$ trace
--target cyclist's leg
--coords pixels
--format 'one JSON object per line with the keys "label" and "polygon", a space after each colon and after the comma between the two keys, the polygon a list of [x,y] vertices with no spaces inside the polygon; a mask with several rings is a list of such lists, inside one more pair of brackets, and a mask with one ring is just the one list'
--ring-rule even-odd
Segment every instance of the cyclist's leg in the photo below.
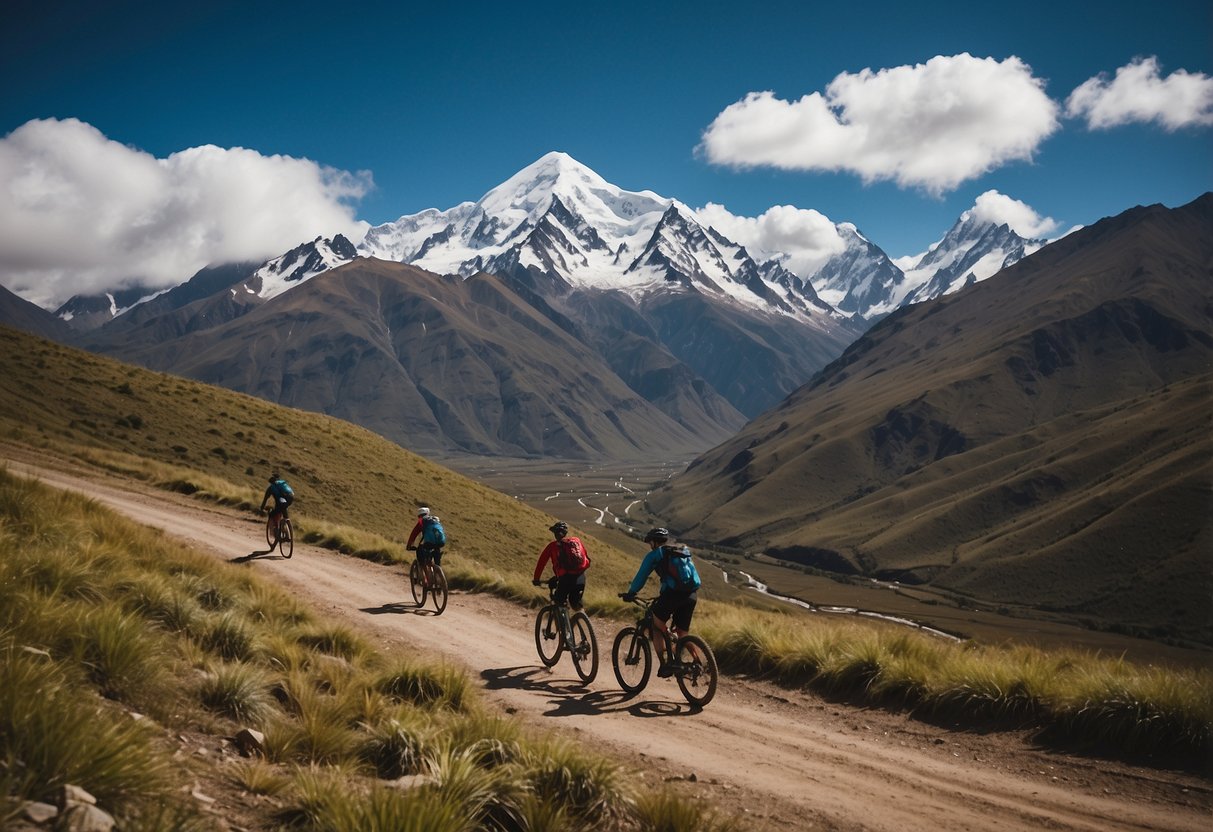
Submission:
{"label": "cyclist's leg", "polygon": [[568,590],[567,595],[569,604],[574,611],[582,611],[583,607],[583,596],[586,586],[586,574],[583,572],[576,575],[565,576],[568,580]]}
{"label": "cyclist's leg", "polygon": [[678,599],[677,605],[673,611],[671,623],[675,638],[681,638],[689,633],[693,616],[697,603],[697,593],[693,592]]}
{"label": "cyclist's leg", "polygon": [[562,606],[566,606],[569,602],[571,594],[575,583],[571,580],[574,576],[567,575],[557,576],[555,589],[552,596],[553,603]]}
{"label": "cyclist's leg", "polygon": [[417,558],[421,568],[423,583],[428,586],[431,574],[432,550],[429,545],[423,543],[417,547]]}
{"label": "cyclist's leg", "polygon": [[659,660],[659,677],[668,677],[671,673],[667,660],[672,648],[669,642],[669,630],[667,622],[676,608],[677,600],[670,592],[662,592],[654,603],[651,609],[653,616],[653,637]]}

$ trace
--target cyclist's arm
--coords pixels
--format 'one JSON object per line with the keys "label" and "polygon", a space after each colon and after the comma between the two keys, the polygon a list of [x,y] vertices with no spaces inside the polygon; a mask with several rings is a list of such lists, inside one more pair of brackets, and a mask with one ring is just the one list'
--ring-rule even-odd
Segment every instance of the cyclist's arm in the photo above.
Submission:
{"label": "cyclist's arm", "polygon": [[644,586],[649,576],[655,568],[661,557],[660,549],[649,552],[643,560],[628,590],[627,594],[634,595],[638,593]]}
{"label": "cyclist's arm", "polygon": [[409,536],[406,547],[412,547],[416,539],[422,530],[422,523],[420,517]]}
{"label": "cyclist's arm", "polygon": [[540,555],[535,568],[533,577],[533,581],[540,581],[545,567],[549,560],[553,559],[555,551],[558,545],[554,540],[546,546]]}

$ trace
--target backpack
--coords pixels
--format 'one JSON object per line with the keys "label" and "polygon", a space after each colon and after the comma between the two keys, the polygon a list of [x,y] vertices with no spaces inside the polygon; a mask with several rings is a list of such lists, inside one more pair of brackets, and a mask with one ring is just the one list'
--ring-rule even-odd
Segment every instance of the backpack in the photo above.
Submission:
{"label": "backpack", "polygon": [[421,538],[423,543],[433,546],[443,547],[446,542],[446,537],[444,529],[440,521],[437,517],[431,515],[424,518]]}
{"label": "backpack", "polygon": [[701,585],[700,577],[693,563],[689,549],[684,546],[662,546],[663,559],[662,564],[662,571],[670,580],[675,590],[688,593],[696,591]]}
{"label": "backpack", "polygon": [[293,498],[294,494],[290,485],[285,480],[279,479],[274,481],[272,488],[272,492],[275,497],[284,498]]}
{"label": "backpack", "polygon": [[557,560],[563,572],[576,574],[585,571],[590,564],[584,548],[579,539],[566,537],[558,541]]}

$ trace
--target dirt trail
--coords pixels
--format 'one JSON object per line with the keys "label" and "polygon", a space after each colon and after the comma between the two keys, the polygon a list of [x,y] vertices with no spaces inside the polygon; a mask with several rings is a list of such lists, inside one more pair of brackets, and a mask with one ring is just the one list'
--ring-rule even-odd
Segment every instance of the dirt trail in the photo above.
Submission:
{"label": "dirt trail", "polygon": [[315,607],[382,642],[407,645],[459,661],[483,682],[488,699],[531,724],[567,733],[583,743],[636,764],[650,781],[680,778],[682,787],[771,828],[911,831],[968,830],[1205,830],[1213,816],[1213,784],[1196,776],[1038,751],[1017,735],[955,732],[882,711],[856,709],[763,683],[725,676],[715,701],[700,713],[689,708],[671,680],[654,680],[640,696],[629,700],[617,689],[609,663],[610,644],[618,625],[597,621],[601,666],[596,682],[581,688],[566,656],[551,672],[538,665],[533,642],[533,612],[487,595],[454,593],[441,618],[414,609],[402,568],[373,564],[301,544],[290,561],[257,553],[264,548],[262,524],[254,518],[111,478],[103,482],[14,460],[7,463],[12,472],[36,476],[55,486],[81,491],[143,524],[162,529],[223,560],[244,563]]}

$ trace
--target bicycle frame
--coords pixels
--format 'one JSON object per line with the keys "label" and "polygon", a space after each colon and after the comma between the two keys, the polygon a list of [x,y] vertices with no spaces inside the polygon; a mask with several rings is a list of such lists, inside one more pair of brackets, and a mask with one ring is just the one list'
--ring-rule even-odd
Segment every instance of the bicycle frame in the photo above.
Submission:
{"label": "bicycle frame", "polygon": [[717,687],[718,667],[710,646],[697,636],[689,634],[678,636],[660,628],[652,612],[652,607],[657,598],[631,598],[644,612],[634,625],[621,629],[615,639],[612,649],[612,662],[616,677],[625,692],[633,695],[644,689],[650,678],[656,630],[664,634],[664,646],[656,649],[658,661],[668,669],[689,703],[701,708],[713,699]]}

